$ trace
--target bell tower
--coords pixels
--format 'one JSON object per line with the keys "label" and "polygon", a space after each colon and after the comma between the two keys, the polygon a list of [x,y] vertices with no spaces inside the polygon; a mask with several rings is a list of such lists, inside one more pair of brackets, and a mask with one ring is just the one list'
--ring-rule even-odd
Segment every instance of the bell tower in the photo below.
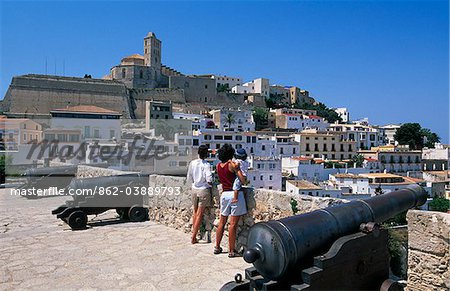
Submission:
{"label": "bell tower", "polygon": [[144,62],[146,66],[149,66],[153,68],[160,73],[161,69],[161,41],[157,39],[155,34],[153,32],[149,32],[145,38],[144,39]]}

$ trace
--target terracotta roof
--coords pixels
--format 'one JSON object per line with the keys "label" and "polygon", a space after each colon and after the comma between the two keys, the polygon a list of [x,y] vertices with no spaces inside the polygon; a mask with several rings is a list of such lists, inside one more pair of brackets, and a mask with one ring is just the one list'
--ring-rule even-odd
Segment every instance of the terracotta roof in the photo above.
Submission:
{"label": "terracotta roof", "polygon": [[402,176],[389,173],[364,173],[359,175],[369,178],[402,178],[406,178]]}
{"label": "terracotta roof", "polygon": [[313,159],[312,157],[292,157],[292,159],[300,161],[309,161]]}
{"label": "terracotta roof", "polygon": [[322,188],[306,180],[287,180],[287,182],[288,182],[296,187],[300,189],[317,190],[321,190]]}
{"label": "terracotta roof", "polygon": [[140,59],[144,60],[144,57],[142,55],[138,54],[134,54],[123,58],[124,59]]}
{"label": "terracotta roof", "polygon": [[349,173],[337,173],[339,174],[335,174],[333,175],[337,178],[350,178],[354,179],[367,178],[365,177],[361,177],[361,176]]}
{"label": "terracotta roof", "polygon": [[77,105],[79,106],[75,106],[58,109],[55,109],[50,112],[52,112],[56,111],[57,112],[69,112],[86,113],[107,114],[120,115],[120,113],[118,112],[103,108],[91,105]]}
{"label": "terracotta roof", "polygon": [[379,160],[369,157],[364,159],[367,161],[370,162],[376,162]]}
{"label": "terracotta roof", "polygon": [[322,117],[315,115],[309,115],[308,117],[311,119],[321,119]]}

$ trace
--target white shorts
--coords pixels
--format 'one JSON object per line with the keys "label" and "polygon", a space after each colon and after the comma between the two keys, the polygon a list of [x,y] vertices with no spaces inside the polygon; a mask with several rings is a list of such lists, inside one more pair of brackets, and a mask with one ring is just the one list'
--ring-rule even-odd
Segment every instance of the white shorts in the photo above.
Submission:
{"label": "white shorts", "polygon": [[244,193],[241,191],[239,191],[238,196],[238,202],[236,203],[231,203],[232,200],[234,196],[234,191],[226,191],[221,194],[220,203],[220,211],[222,216],[239,216],[243,215],[247,213],[247,209],[246,204]]}

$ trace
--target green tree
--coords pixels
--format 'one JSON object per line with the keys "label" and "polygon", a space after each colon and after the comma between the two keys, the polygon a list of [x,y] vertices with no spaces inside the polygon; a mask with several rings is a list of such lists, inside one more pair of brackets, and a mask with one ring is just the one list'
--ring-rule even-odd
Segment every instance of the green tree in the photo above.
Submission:
{"label": "green tree", "polygon": [[353,155],[352,159],[351,159],[353,163],[356,163],[356,167],[362,167],[364,160],[364,156],[360,154],[358,154],[354,156]]}
{"label": "green tree", "polygon": [[408,145],[412,149],[421,149],[423,146],[423,139],[422,135],[421,130],[422,129],[419,123],[405,123],[399,128],[397,130],[394,136],[394,138],[399,144],[404,145]]}
{"label": "green tree", "polygon": [[450,200],[440,197],[434,197],[432,201],[429,204],[429,209],[432,211],[444,212],[448,212],[450,209]]}
{"label": "green tree", "polygon": [[228,84],[218,84],[217,88],[217,92],[227,92],[227,93],[231,91],[231,89],[230,89]]}
{"label": "green tree", "polygon": [[312,104],[308,103],[296,104],[295,103],[294,108],[302,109],[315,110],[317,111],[317,115],[322,117],[326,119],[329,123],[333,123],[337,121],[342,122],[342,118],[333,110],[329,108],[324,104],[320,102],[318,103]]}
{"label": "green tree", "polygon": [[227,124],[228,124],[228,128],[231,128],[231,125],[235,123],[235,118],[233,114],[232,113],[228,113],[225,118],[226,125]]}
{"label": "green tree", "polygon": [[430,148],[434,148],[434,144],[440,142],[440,138],[436,133],[432,132],[431,131],[431,130],[426,128],[422,128],[421,131],[421,135],[423,136],[424,140],[424,146]]}
{"label": "green tree", "polygon": [[260,107],[256,107],[253,112],[253,117],[255,124],[255,126],[256,130],[260,130],[264,128],[267,125],[268,121],[268,113],[266,109]]}
{"label": "green tree", "polygon": [[410,148],[414,150],[420,150],[425,146],[430,147],[434,147],[434,143],[440,141],[440,137],[435,133],[431,132],[431,130],[424,128],[423,129],[419,123],[405,123],[395,132],[394,139],[401,145],[409,145]]}

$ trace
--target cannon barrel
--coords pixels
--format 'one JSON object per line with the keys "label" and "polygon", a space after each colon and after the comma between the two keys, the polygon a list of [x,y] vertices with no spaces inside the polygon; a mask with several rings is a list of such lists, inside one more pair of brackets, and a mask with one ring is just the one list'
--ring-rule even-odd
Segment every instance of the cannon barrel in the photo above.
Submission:
{"label": "cannon barrel", "polygon": [[313,258],[319,251],[330,247],[337,238],[357,232],[362,223],[373,222],[380,223],[408,209],[422,205],[426,202],[427,194],[422,187],[416,185],[400,190],[362,200],[356,200],[335,206],[281,219],[258,223],[250,229],[247,244],[247,249],[244,253],[244,261],[251,263],[265,279],[278,280],[288,275],[294,268],[305,260]]}
{"label": "cannon barrel", "polygon": [[61,175],[68,176],[75,176],[75,175],[77,171],[77,166],[75,165],[71,165],[69,166],[50,167],[34,168],[28,169],[24,172],[23,176],[30,177],[39,177],[52,175],[55,176]]}

